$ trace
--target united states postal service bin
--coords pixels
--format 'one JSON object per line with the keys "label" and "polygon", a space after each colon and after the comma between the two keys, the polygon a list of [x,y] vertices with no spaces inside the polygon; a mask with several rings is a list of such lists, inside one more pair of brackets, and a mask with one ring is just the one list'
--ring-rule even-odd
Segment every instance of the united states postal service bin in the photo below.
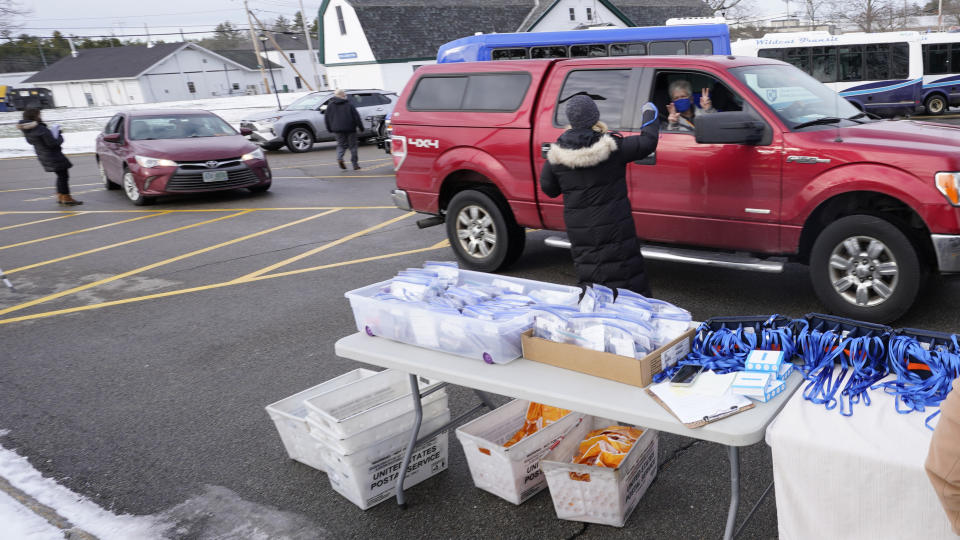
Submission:
{"label": "united states postal service bin", "polygon": [[276,427],[286,450],[290,458],[322,471],[326,469],[325,465],[319,455],[315,450],[315,444],[309,433],[309,427],[306,422],[307,410],[303,400],[318,396],[346,385],[376,374],[377,372],[366,369],[357,369],[266,406],[266,410]]}
{"label": "united states postal service bin", "polygon": [[529,401],[514,400],[456,429],[456,435],[463,448],[475,486],[500,497],[514,504],[522,503],[546,487],[546,481],[540,469],[539,461],[557,441],[580,423],[585,416],[578,413],[571,412],[552,424],[523,439],[510,447],[503,446],[525,423]]}
{"label": "united states postal service bin", "polygon": [[[393,497],[400,474],[403,456],[410,438],[408,433],[401,433],[386,440],[380,441],[353,454],[343,455],[317,442],[328,466],[327,475],[331,488],[364,510]],[[448,432],[444,431],[420,443],[415,448],[407,472],[403,488],[407,489],[446,470],[448,466]],[[444,426],[451,418],[448,410],[439,416],[423,422],[419,434],[426,435]]]}
{"label": "united states postal service bin", "polygon": [[540,464],[546,478],[557,515],[560,519],[594,523],[622,527],[655,477],[658,465],[657,460],[658,434],[655,430],[646,430],[630,450],[617,469],[571,463],[578,450],[580,443],[590,431],[616,425],[615,421],[594,417],[586,417],[584,421],[567,435],[555,448],[542,459]]}

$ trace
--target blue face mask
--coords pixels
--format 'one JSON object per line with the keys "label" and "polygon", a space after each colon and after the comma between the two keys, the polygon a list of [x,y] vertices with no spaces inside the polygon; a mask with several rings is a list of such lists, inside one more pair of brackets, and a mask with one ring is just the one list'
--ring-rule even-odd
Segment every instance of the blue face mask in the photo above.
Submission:
{"label": "blue face mask", "polygon": [[690,109],[692,104],[690,98],[684,98],[673,101],[675,108],[678,113],[683,113]]}

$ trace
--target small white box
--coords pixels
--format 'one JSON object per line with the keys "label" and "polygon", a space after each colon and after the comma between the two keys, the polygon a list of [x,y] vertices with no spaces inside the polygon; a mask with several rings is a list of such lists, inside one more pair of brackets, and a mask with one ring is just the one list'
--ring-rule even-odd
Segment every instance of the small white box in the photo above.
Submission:
{"label": "small white box", "polygon": [[506,448],[501,446],[524,426],[529,401],[514,400],[462,426],[455,432],[462,445],[475,486],[515,504],[520,504],[546,487],[546,482],[539,465],[540,458],[548,452],[553,445],[581,422],[585,416],[572,412],[550,425]]}
{"label": "small white box", "polygon": [[539,462],[546,477],[557,516],[561,519],[610,525],[622,527],[656,476],[658,465],[657,457],[658,433],[654,430],[645,430],[616,469],[571,463],[579,448],[580,443],[590,431],[611,426],[617,423],[606,419],[588,416]]}
{"label": "small white box", "polygon": [[791,375],[795,368],[794,364],[790,362],[783,362],[780,368],[780,370],[776,378],[781,381],[784,381]]}
{"label": "small white box", "polygon": [[748,397],[757,401],[764,402],[768,401],[783,391],[785,387],[785,382],[777,378],[774,374],[769,372],[749,371],[738,372],[731,388],[734,393]]}
{"label": "small white box", "polygon": [[784,360],[784,351],[762,350],[754,350],[749,353],[745,362],[745,371],[761,371],[766,372],[779,373],[782,364]]}
{"label": "small white box", "polygon": [[306,418],[308,412],[303,400],[315,397],[378,373],[367,369],[357,369],[266,406],[266,411],[275,424],[285,448],[290,458],[322,471],[326,470],[325,464],[314,450],[314,444],[309,433],[309,427]]}

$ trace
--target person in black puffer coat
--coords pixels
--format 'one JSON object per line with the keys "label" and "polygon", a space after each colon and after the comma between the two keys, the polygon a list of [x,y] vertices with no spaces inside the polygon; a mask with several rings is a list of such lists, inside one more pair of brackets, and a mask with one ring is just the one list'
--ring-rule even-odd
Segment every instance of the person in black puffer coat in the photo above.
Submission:
{"label": "person in black puffer coat", "polygon": [[640,135],[625,137],[607,131],[607,126],[600,121],[598,108],[589,96],[579,95],[567,100],[566,113],[571,126],[551,147],[540,176],[541,188],[546,195],[553,198],[563,194],[565,224],[580,285],[595,283],[615,289],[624,288],[647,296],[651,294],[632,214],[625,177],[627,163],[647,157],[658,146],[659,126],[655,120],[656,110],[651,103],[644,106],[642,118],[645,125]]}
{"label": "person in black puffer coat", "polygon": [[337,142],[337,161],[341,169],[346,169],[343,160],[344,153],[348,147],[351,153],[351,160],[354,171],[361,168],[358,163],[358,142],[357,138],[358,132],[363,132],[363,125],[362,120],[355,106],[347,100],[345,92],[341,89],[336,89],[334,97],[329,100],[324,115],[326,130],[334,134]]}
{"label": "person in black puffer coat", "polygon": [[41,119],[39,108],[28,108],[24,112],[21,122],[16,127],[22,131],[26,139],[34,148],[38,158],[45,171],[57,173],[56,186],[58,204],[71,206],[83,204],[71,197],[68,184],[69,178],[68,169],[72,167],[71,163],[62,152],[63,137],[58,132],[56,137]]}

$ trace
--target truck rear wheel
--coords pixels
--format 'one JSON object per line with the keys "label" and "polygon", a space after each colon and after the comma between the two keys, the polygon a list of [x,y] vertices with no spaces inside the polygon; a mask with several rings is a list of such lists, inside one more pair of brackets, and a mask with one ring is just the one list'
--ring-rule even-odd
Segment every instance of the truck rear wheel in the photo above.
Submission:
{"label": "truck rear wheel", "polygon": [[911,307],[919,292],[922,273],[919,255],[915,246],[901,229],[884,219],[870,215],[852,215],[837,220],[823,230],[814,243],[810,257],[810,270],[813,287],[820,300],[834,313],[850,318],[879,323],[888,323],[900,317]]}
{"label": "truck rear wheel", "polygon": [[446,228],[449,241],[457,257],[465,267],[476,270],[490,272],[503,268],[516,261],[522,253],[525,242],[525,230],[516,224],[511,214],[489,194],[481,190],[469,189],[457,193],[452,199],[447,209]]}

